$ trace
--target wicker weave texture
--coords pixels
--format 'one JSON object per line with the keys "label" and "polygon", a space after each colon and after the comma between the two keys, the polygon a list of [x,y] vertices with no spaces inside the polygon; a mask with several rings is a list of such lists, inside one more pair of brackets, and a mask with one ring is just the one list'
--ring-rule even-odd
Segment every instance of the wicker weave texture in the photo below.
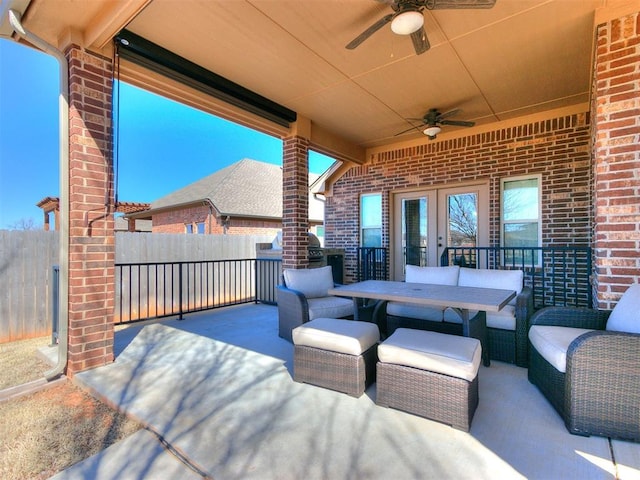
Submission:
{"label": "wicker weave texture", "polygon": [[490,357],[491,359],[508,363],[516,363],[516,339],[517,337],[515,331],[492,328],[487,328]]}
{"label": "wicker weave texture", "polygon": [[535,348],[531,347],[529,354],[529,363],[528,378],[530,382],[538,387],[541,392],[547,399],[559,414],[564,418],[565,384],[565,375],[557,370],[539,354]]}
{"label": "wicker weave texture", "polygon": [[536,385],[563,418],[570,433],[581,435],[595,435],[640,442],[640,371],[637,364],[640,354],[640,334],[608,331],[604,330],[610,312],[571,307],[546,307],[530,317],[532,325],[554,325],[587,328],[594,330],[582,335],[571,343],[567,352],[566,374],[558,372],[529,344],[529,380]]}
{"label": "wicker weave texture", "polygon": [[570,432],[583,435],[596,435],[640,442],[640,374],[637,361],[640,357],[640,335],[618,332],[600,332],[584,334],[572,344],[568,352],[565,403],[565,423]]}
{"label": "wicker weave texture", "polygon": [[345,354],[306,346],[296,345],[294,351],[294,381],[302,383],[306,383],[341,392],[356,397],[361,396],[369,385],[375,380],[375,371],[377,359],[377,343],[358,356]]}
{"label": "wicker weave texture", "polygon": [[462,379],[414,368],[382,362],[378,362],[377,369],[377,391],[376,404],[385,407],[390,407],[450,425],[457,429],[468,432],[479,401],[478,392],[478,376],[471,382]]}

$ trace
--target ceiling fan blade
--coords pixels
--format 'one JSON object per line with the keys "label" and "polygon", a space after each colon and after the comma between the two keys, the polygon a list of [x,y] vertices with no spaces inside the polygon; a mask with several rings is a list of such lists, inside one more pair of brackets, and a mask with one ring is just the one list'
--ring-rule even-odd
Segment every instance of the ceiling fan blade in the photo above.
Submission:
{"label": "ceiling fan blade", "polygon": [[347,43],[346,48],[351,50],[357,47],[373,34],[384,26],[391,21],[395,14],[392,13],[385,16],[373,24],[348,44]]}
{"label": "ceiling fan blade", "polygon": [[497,0],[427,0],[425,3],[426,8],[430,10],[443,9],[487,9],[492,8],[495,4]]}
{"label": "ceiling fan blade", "polygon": [[471,127],[475,125],[475,122],[467,121],[448,120],[438,122],[441,124],[444,125],[461,126],[466,127]]}
{"label": "ceiling fan blade", "polygon": [[410,128],[395,134],[393,135],[396,136],[397,136],[408,132],[415,129],[416,130],[420,132],[422,132],[421,128],[419,127],[414,126]]}
{"label": "ceiling fan blade", "polygon": [[422,27],[415,32],[411,34],[411,37],[416,54],[417,55],[424,53],[429,50],[430,46],[424,27]]}
{"label": "ceiling fan blade", "polygon": [[461,110],[459,109],[454,109],[438,115],[436,120],[439,121],[443,120],[452,116],[454,116],[461,112]]}

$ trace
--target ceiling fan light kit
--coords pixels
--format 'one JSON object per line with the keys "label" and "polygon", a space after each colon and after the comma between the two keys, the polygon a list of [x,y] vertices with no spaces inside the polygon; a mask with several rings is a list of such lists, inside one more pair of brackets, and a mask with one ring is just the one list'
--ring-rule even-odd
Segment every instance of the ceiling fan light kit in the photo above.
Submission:
{"label": "ceiling fan light kit", "polygon": [[431,126],[423,130],[423,133],[432,139],[439,133],[440,133],[442,129],[440,127],[436,126]]}
{"label": "ceiling fan light kit", "polygon": [[409,35],[419,30],[424,25],[424,16],[418,11],[410,11],[405,11],[395,16],[391,23],[391,29],[395,34],[402,35]]}
{"label": "ceiling fan light kit", "polygon": [[389,23],[393,33],[406,36],[410,35],[416,55],[420,55],[429,50],[430,46],[424,26],[423,10],[465,9],[484,9],[493,7],[497,0],[375,0],[379,3],[386,3],[392,11],[371,25],[359,35],[346,45],[347,49],[352,50],[356,48],[372,35]]}

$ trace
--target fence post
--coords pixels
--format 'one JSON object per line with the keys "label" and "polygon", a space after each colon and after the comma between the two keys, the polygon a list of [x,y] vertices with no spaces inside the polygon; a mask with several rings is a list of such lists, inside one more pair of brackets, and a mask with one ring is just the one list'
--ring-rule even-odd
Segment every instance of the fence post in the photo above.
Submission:
{"label": "fence post", "polygon": [[183,299],[183,263],[179,261],[179,300],[178,298],[179,306],[179,320],[183,320],[183,303],[182,305]]}

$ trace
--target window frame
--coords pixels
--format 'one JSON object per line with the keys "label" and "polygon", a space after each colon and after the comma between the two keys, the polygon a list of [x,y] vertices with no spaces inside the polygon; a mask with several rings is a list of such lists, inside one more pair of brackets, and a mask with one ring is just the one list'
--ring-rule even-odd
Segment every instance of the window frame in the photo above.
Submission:
{"label": "window frame", "polygon": [[[517,247],[505,245],[505,226],[511,224],[532,224],[537,223],[537,230],[536,228],[537,239],[535,247],[542,247],[542,174],[532,174],[519,176],[500,178],[500,246],[504,248],[517,248]],[[513,182],[524,181],[527,180],[535,180],[537,185],[537,215],[536,219],[526,219],[520,218],[505,220],[505,184]],[[536,265],[541,265],[542,260],[541,255],[541,251],[538,251]],[[503,254],[503,262],[506,261]]]}
{"label": "window frame", "polygon": [[[370,192],[372,193],[360,194],[359,199],[359,222],[360,226],[359,231],[360,240],[359,242],[361,247],[382,247],[383,210],[382,205],[382,192]],[[379,209],[379,224],[365,225],[364,198],[378,197],[380,202]],[[364,240],[365,236],[364,234],[365,230],[371,231],[374,230],[379,230],[380,245],[364,245]]]}

